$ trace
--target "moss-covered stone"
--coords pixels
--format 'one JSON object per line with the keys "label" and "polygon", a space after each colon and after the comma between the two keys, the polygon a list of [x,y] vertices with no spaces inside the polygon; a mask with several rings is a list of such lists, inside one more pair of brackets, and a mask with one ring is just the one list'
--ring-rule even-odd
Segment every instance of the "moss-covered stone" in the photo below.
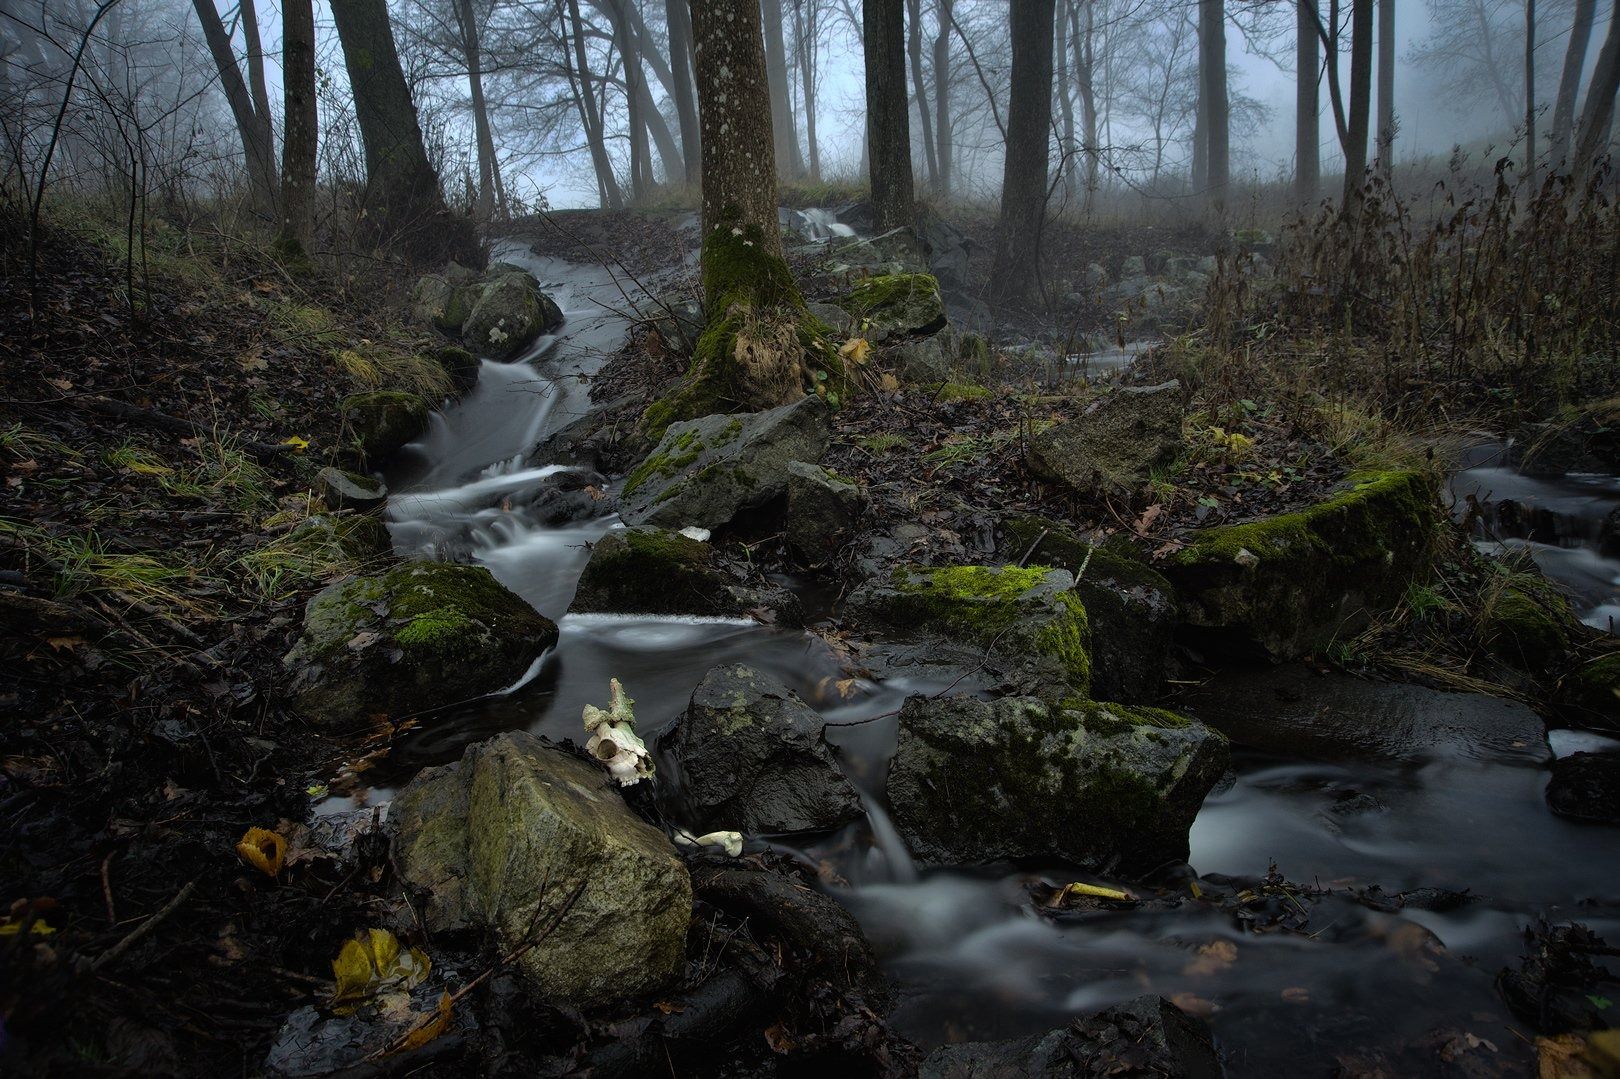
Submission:
{"label": "moss-covered stone", "polygon": [[1045,568],[968,566],[928,568],[898,567],[885,585],[867,586],[851,596],[849,607],[858,617],[880,621],[901,628],[936,633],[1033,667],[1038,678],[1083,694],[1089,694],[1092,668],[1091,631],[1085,606],[1073,590],[1074,579],[1067,571]]}
{"label": "moss-covered stone", "polygon": [[934,333],[946,325],[946,313],[937,280],[928,273],[897,273],[868,277],[855,286],[838,304],[857,319],[857,325],[868,339],[876,343],[890,338]]}
{"label": "moss-covered stone", "polygon": [[468,282],[464,280],[453,280],[444,274],[431,274],[420,278],[412,293],[412,313],[418,320],[448,334],[459,334],[471,310]]}
{"label": "moss-covered stone", "polygon": [[545,331],[561,323],[562,315],[554,301],[542,291],[534,277],[526,271],[510,268],[498,273],[478,290],[476,299],[462,329],[462,342],[474,352],[499,360],[509,359],[517,355]]}
{"label": "moss-covered stone", "polygon": [[1620,730],[1620,652],[1611,652],[1589,661],[1564,678],[1559,687],[1557,702],[1562,713],[1580,724]]}
{"label": "moss-covered stone", "polygon": [[[680,972],[692,909],[691,880],[666,836],[632,813],[601,769],[517,731],[469,747],[458,763],[422,771],[391,803],[387,823],[395,867],[430,932],[492,928],[505,951],[530,943],[517,968],[538,998],[569,1009],[588,1010],[664,988]],[[535,925],[548,928],[533,944]]]}
{"label": "moss-covered stone", "polygon": [[1573,635],[1578,629],[1579,623],[1567,599],[1552,585],[1528,575],[1522,575],[1487,600],[1479,617],[1479,640],[1490,655],[1526,673],[1550,677],[1567,665]]}
{"label": "moss-covered stone", "polygon": [[480,361],[468,349],[448,344],[434,351],[434,359],[443,367],[457,393],[464,393],[476,385],[480,371]]}
{"label": "moss-covered stone", "polygon": [[637,527],[608,533],[595,543],[569,610],[576,612],[632,613],[739,617],[764,606],[780,611],[790,620],[798,609],[788,593],[743,586],[724,565],[712,545],[657,527]]}
{"label": "moss-covered stone", "polygon": [[521,677],[535,658],[557,640],[557,627],[499,584],[484,567],[411,561],[379,574],[351,578],[326,588],[307,603],[302,635],[284,662],[294,672],[293,697],[301,714],[328,725],[357,724],[377,714],[398,717],[459,702],[501,689]]}
{"label": "moss-covered stone", "polygon": [[1076,576],[1075,590],[1085,606],[1093,635],[1092,692],[1104,698],[1129,702],[1154,699],[1162,689],[1173,644],[1177,605],[1176,590],[1168,579],[1141,560],[1127,542],[1094,545],[1057,522],[1030,514],[1002,522],[1003,556],[1012,562],[1024,561],[1066,569]]}
{"label": "moss-covered stone", "polygon": [[1193,644],[1214,654],[1287,659],[1308,655],[1361,630],[1375,613],[1394,607],[1411,581],[1427,569],[1436,521],[1434,488],[1428,476],[1416,470],[1354,473],[1339,492],[1306,509],[1243,524],[1205,529],[1161,564],[1181,596],[1182,631]]}
{"label": "moss-covered stone", "polygon": [[925,863],[954,864],[1016,859],[1060,859],[1092,868],[1119,866],[1128,872],[1148,870],[1168,860],[1185,860],[1188,850],[1187,832],[1203,800],[1228,767],[1229,751],[1221,735],[1173,713],[1070,698],[1057,703],[1031,698],[1005,698],[990,702],[969,698],[918,698],[909,699],[901,711],[899,745],[889,769],[888,791],[895,822],[914,856]]}
{"label": "moss-covered stone", "polygon": [[402,391],[378,390],[354,394],[344,397],[339,405],[340,414],[365,458],[370,461],[382,461],[425,432],[428,423],[429,405],[420,395]]}
{"label": "moss-covered stone", "polygon": [[1154,386],[1116,386],[1094,396],[1074,418],[1040,430],[1028,439],[1026,458],[1032,472],[1063,483],[1081,494],[1094,497],[1135,497],[1146,488],[1155,470],[1169,465],[1182,449],[1183,395],[1179,382],[1173,380]]}

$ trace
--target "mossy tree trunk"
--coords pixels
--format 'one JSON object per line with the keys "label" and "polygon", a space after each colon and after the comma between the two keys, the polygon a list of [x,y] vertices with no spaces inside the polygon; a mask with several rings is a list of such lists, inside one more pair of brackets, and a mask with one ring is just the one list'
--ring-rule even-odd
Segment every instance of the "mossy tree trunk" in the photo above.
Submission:
{"label": "mossy tree trunk", "polygon": [[445,204],[436,170],[428,159],[416,110],[401,68],[385,0],[346,0],[332,6],[353,94],[367,168],[368,219],[378,228],[377,239],[415,258],[433,262],[449,258],[481,262],[470,223],[451,216]]}
{"label": "mossy tree trunk", "polygon": [[784,260],[777,214],[776,167],[769,91],[758,0],[708,0],[691,8],[702,154],[702,269],[707,325],[696,346],[686,380],[675,394],[648,407],[642,426],[655,438],[673,421],[726,411],[751,411],[778,406],[800,398],[816,380],[817,362],[826,367],[826,349]]}

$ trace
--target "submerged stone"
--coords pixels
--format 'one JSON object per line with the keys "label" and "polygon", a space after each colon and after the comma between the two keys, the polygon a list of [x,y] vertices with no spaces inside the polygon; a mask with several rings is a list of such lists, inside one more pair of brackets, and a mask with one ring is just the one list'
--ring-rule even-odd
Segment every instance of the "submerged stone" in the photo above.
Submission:
{"label": "submerged stone", "polygon": [[1036,567],[953,566],[932,568],[898,567],[886,582],[866,585],[850,596],[848,607],[857,617],[973,644],[992,656],[1024,668],[1033,678],[1031,686],[1062,686],[1064,692],[1089,693],[1091,678],[1091,632],[1085,607],[1074,591],[1074,577],[1067,571]]}
{"label": "submerged stone", "polygon": [[823,737],[825,722],[775,677],[743,664],[710,669],[694,692],[687,712],[660,738],[659,748],[676,762],[683,778],[683,801],[692,831],[737,830],[749,833],[785,833],[832,830],[864,815],[858,794],[840,769]]}
{"label": "submerged stone", "polygon": [[402,391],[377,390],[348,395],[339,404],[339,411],[356,444],[368,461],[381,461],[422,435],[427,430],[429,409],[428,402],[418,394]]}
{"label": "submerged stone", "polygon": [[761,507],[787,493],[790,462],[819,463],[831,434],[827,407],[818,396],[806,396],[791,404],[757,413],[721,414],[670,424],[656,448],[627,478],[622,497],[622,518],[629,524],[649,524],[672,528],[692,526],[713,529],[726,525],[744,511]]}
{"label": "submerged stone", "polygon": [[1059,859],[1087,867],[1142,872],[1188,856],[1188,830],[1206,795],[1229,767],[1227,741],[1215,731],[1170,712],[1071,698],[1058,704],[1027,697],[987,701],[964,697],[940,699],[913,697],[901,708],[898,746],[887,776],[894,821],[914,857],[929,864],[961,864],[1016,859]]}
{"label": "submerged stone", "polygon": [[856,333],[875,344],[892,338],[930,334],[943,328],[946,322],[946,313],[937,281],[928,273],[893,273],[869,277],[858,284],[838,304],[856,319]]}
{"label": "submerged stone", "polygon": [[510,269],[497,275],[479,288],[462,331],[463,342],[475,352],[500,360],[509,359],[523,350],[545,331],[561,323],[562,315],[555,302],[541,290],[535,278],[526,271]]}
{"label": "submerged stone", "polygon": [[1182,446],[1183,395],[1178,380],[1151,386],[1116,387],[1092,399],[1076,417],[1036,433],[1029,441],[1028,460],[1033,470],[1086,496],[1137,495],[1151,481],[1153,470],[1173,463]]}
{"label": "submerged stone", "polygon": [[1046,1034],[992,1042],[972,1042],[943,1046],[930,1053],[920,1065],[919,1079],[1021,1079],[1035,1076],[1074,1079],[1109,1076],[1151,1076],[1157,1079],[1220,1079],[1223,1073],[1208,1027],[1163,998],[1147,995],[1111,1007]]}
{"label": "submerged stone", "polygon": [[750,587],[739,581],[721,560],[712,545],[668,530],[645,526],[609,532],[596,541],[570,608],[573,612],[591,612],[742,617],[761,608],[770,608],[791,618],[798,610],[792,595],[780,590]]}
{"label": "submerged stone", "polygon": [[1170,581],[1122,546],[1092,544],[1055,521],[1024,515],[1003,523],[1004,555],[1010,562],[1026,561],[1068,570],[1075,575],[1075,590],[1085,606],[1092,633],[1092,693],[1099,698],[1129,702],[1155,699],[1162,690],[1172,651],[1177,608],[1176,592]]}
{"label": "submerged stone", "polygon": [[539,655],[557,641],[557,627],[499,584],[484,567],[432,562],[408,562],[382,573],[351,578],[327,587],[307,602],[302,635],[283,663],[294,672],[291,690],[297,710],[311,720],[328,725],[358,725],[378,714],[397,717],[468,700],[513,684]]}
{"label": "submerged stone", "polygon": [[1188,545],[1166,558],[1160,567],[1180,592],[1182,631],[1190,643],[1215,654],[1281,660],[1304,657],[1361,631],[1375,614],[1396,606],[1414,577],[1427,568],[1436,518],[1433,487],[1428,477],[1417,470],[1355,473],[1338,492],[1312,507],[1248,523],[1216,527],[1195,533]]}
{"label": "submerged stone", "polygon": [[632,813],[603,771],[526,733],[514,731],[468,747],[458,763],[424,770],[394,798],[387,819],[394,865],[430,933],[493,927],[505,952],[536,936],[536,927],[551,927],[517,963],[532,992],[554,1006],[586,1010],[658,990],[671,982],[682,966],[692,907],[691,881],[667,837]]}

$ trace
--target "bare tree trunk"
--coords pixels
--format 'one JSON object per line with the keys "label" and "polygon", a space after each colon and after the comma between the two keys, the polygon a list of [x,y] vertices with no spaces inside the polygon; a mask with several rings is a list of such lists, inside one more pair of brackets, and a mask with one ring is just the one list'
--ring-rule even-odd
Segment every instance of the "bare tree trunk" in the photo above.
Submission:
{"label": "bare tree trunk", "polygon": [[1302,205],[1308,205],[1316,201],[1320,185],[1320,45],[1315,21],[1306,10],[1306,4],[1314,5],[1317,0],[1296,0],[1296,57],[1297,75],[1296,98],[1296,150],[1295,199]]}
{"label": "bare tree trunk", "polygon": [[248,73],[248,80],[255,111],[267,127],[271,124],[271,114],[265,71],[263,49],[254,0],[239,0],[239,9],[246,48],[245,60]]}
{"label": "bare tree trunk", "polygon": [[1094,6],[1091,0],[1085,0],[1086,14],[1084,29],[1080,27],[1078,5],[1071,0],[1069,6],[1071,47],[1073,54],[1075,74],[1081,102],[1082,131],[1085,159],[1085,181],[1088,209],[1092,197],[1098,187],[1100,156],[1097,99],[1094,77],[1095,64],[1094,45]]}
{"label": "bare tree trunk", "polygon": [[814,182],[822,178],[816,124],[817,94],[817,80],[818,0],[810,0],[807,11],[804,0],[793,0],[795,35],[795,52],[799,67],[801,92],[803,101],[810,177]]}
{"label": "bare tree trunk", "polygon": [[789,93],[782,19],[782,0],[759,0],[762,8],[762,25],[774,138],[774,151],[778,168],[785,179],[796,180],[803,176],[805,169],[798,141],[797,130]]}
{"label": "bare tree trunk", "polygon": [[437,173],[427,157],[419,122],[398,58],[385,0],[344,0],[331,8],[342,45],[366,159],[369,220],[379,230],[379,238],[423,261],[451,258],[480,262],[482,257],[469,222],[452,217],[446,208]]}
{"label": "bare tree trunk", "polygon": [[1199,0],[1199,51],[1200,97],[1203,107],[1206,178],[1205,188],[1211,208],[1217,213],[1223,212],[1229,177],[1229,112],[1227,78],[1224,0]]}
{"label": "bare tree trunk", "polygon": [[243,146],[251,196],[256,210],[270,220],[276,220],[278,181],[268,114],[259,114],[255,109],[252,98],[239,68],[227,34],[212,0],[192,0]]}
{"label": "bare tree trunk", "polygon": [[281,184],[281,212],[280,249],[289,262],[305,260],[312,240],[318,140],[318,119],[315,84],[315,32],[312,0],[282,0],[282,58],[284,101],[284,133]]}
{"label": "bare tree trunk", "polygon": [[574,53],[573,69],[578,81],[576,92],[582,123],[605,208],[612,210],[623,209],[623,198],[609,157],[591,83],[592,78],[584,42],[583,27],[577,0],[567,0],[569,23],[571,27]]}
{"label": "bare tree trunk", "polygon": [[1352,25],[1349,112],[1345,150],[1345,167],[1343,203],[1346,212],[1354,214],[1359,204],[1367,167],[1367,162],[1373,58],[1372,41],[1374,17],[1374,0],[1351,0],[1351,15]]}
{"label": "bare tree trunk", "polygon": [[642,199],[650,193],[652,173],[647,127],[643,111],[645,98],[644,75],[638,44],[630,26],[630,19],[625,9],[628,0],[606,0],[605,7],[611,23],[614,43],[620,54],[623,65],[627,114],[631,150],[630,171],[633,198]]}
{"label": "bare tree trunk", "polygon": [[1073,99],[1069,91],[1068,44],[1068,10],[1071,0],[1059,0],[1055,21],[1055,89],[1060,107],[1061,125],[1060,148],[1060,172],[1065,192],[1065,203],[1077,202],[1078,188]]}
{"label": "bare tree trunk", "polygon": [[870,177],[875,228],[881,231],[914,224],[915,214],[906,83],[904,12],[901,0],[863,0],[863,38],[865,46],[865,79],[870,157]]}
{"label": "bare tree trunk", "polygon": [[1578,97],[1597,6],[1596,0],[1577,0],[1566,50],[1555,107],[1548,159],[1552,169],[1563,169],[1568,160]]}
{"label": "bare tree trunk", "polygon": [[935,138],[938,167],[937,188],[941,196],[948,197],[951,191],[952,178],[953,138],[950,108],[950,35],[954,21],[953,0],[936,0],[938,25],[932,51],[936,118],[935,127]]}
{"label": "bare tree trunk", "polygon": [[1620,11],[1611,7],[1609,25],[1589,87],[1576,136],[1572,172],[1578,177],[1585,176],[1607,144],[1614,113],[1616,92],[1620,90]]}
{"label": "bare tree trunk", "polygon": [[922,51],[921,0],[907,0],[907,50],[910,64],[913,90],[920,120],[926,165],[930,186],[938,186],[938,161],[933,131],[933,118],[930,111],[927,85],[923,72]]}
{"label": "bare tree trunk", "polygon": [[1525,41],[1524,64],[1525,96],[1526,159],[1524,171],[1526,176],[1534,176],[1537,168],[1537,158],[1535,110],[1535,82],[1536,0],[1525,0]]}
{"label": "bare tree trunk", "polygon": [[[1380,174],[1388,179],[1393,173],[1396,122],[1394,93],[1396,58],[1395,36],[1396,30],[1396,0],[1378,0],[1378,22],[1377,85],[1378,109],[1377,164]],[[1534,0],[1529,0],[1533,8]]]}
{"label": "bare tree trunk", "polygon": [[1005,160],[996,252],[991,279],[991,298],[1000,304],[1026,301],[1039,277],[1038,255],[1047,197],[1051,124],[1053,41],[1055,0],[1020,0],[1010,6],[1012,57]]}
{"label": "bare tree trunk", "polygon": [[698,183],[701,173],[701,148],[695,94],[691,73],[691,32],[688,0],[666,0],[666,15],[674,97],[679,121],[685,180],[689,184]]}
{"label": "bare tree trunk", "polygon": [[461,34],[461,41],[468,74],[469,91],[474,122],[480,180],[477,209],[479,218],[486,221],[492,216],[498,183],[498,167],[482,82],[482,62],[480,37],[471,0],[456,0],[455,12]]}

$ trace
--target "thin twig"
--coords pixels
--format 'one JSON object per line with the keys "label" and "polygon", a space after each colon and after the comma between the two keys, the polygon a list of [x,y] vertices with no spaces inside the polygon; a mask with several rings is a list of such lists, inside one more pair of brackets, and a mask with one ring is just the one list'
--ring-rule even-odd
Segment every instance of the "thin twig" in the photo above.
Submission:
{"label": "thin twig", "polygon": [[95,960],[90,967],[92,974],[120,958],[152,932],[181,906],[196,888],[198,881],[194,879],[188,883],[161,909],[138,926],[110,949]]}

